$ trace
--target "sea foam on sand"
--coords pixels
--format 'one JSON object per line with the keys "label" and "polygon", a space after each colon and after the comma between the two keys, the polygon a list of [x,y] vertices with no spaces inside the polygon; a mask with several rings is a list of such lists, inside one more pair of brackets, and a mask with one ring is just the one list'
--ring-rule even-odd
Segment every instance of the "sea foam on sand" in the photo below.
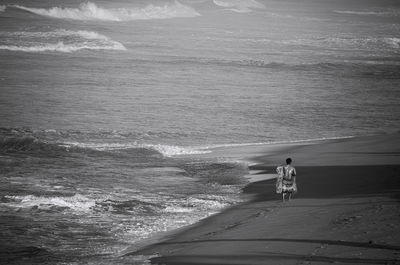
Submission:
{"label": "sea foam on sand", "polygon": [[255,163],[251,167],[255,174],[263,173],[272,174],[277,164],[289,156],[293,158],[297,169],[299,190],[293,201],[283,203],[280,196],[275,193],[274,179],[252,182],[244,188],[244,193],[251,195],[252,200],[228,209],[221,213],[203,220],[199,223],[138,251],[125,250],[124,255],[150,255],[152,263],[173,264],[294,264],[300,262],[313,262],[313,264],[325,264],[329,262],[372,264],[395,264],[399,263],[400,247],[400,222],[398,196],[400,189],[400,133],[395,134],[332,140],[313,143],[301,143],[293,145],[265,146],[263,155],[253,150],[252,154],[258,154],[251,160]]}

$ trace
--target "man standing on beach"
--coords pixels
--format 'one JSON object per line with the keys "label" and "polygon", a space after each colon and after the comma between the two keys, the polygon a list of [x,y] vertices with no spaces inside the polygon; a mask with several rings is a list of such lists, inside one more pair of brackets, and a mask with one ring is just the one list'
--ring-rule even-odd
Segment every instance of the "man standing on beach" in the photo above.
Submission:
{"label": "man standing on beach", "polygon": [[291,165],[292,161],[292,159],[287,157],[286,162],[286,166],[278,166],[276,170],[278,174],[278,176],[276,184],[276,190],[277,194],[282,193],[282,198],[284,203],[286,194],[288,194],[288,200],[290,201],[292,197],[293,194],[297,192],[296,177],[296,172],[295,168]]}

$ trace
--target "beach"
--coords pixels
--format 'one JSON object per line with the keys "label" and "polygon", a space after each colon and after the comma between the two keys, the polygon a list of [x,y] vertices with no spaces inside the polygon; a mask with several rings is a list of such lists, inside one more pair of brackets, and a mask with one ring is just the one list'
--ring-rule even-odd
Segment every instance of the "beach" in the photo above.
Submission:
{"label": "beach", "polygon": [[[400,134],[390,134],[300,143],[267,145],[252,147],[238,147],[230,153],[235,156],[244,151],[241,156],[254,162],[249,169],[257,181],[252,181],[243,189],[243,193],[250,198],[247,202],[228,208],[224,211],[161,239],[156,243],[133,252],[126,251],[124,255],[141,255],[150,256],[152,264],[323,264],[331,263],[346,264],[400,264],[400,206],[399,202],[400,180]],[[297,171],[299,191],[293,200],[282,202],[280,195],[275,193],[275,179],[270,179],[276,167],[288,156],[292,157]],[[257,155],[251,158],[246,154]]]}
{"label": "beach", "polygon": [[[265,0],[57,0],[51,1],[1,0],[0,8],[0,265],[84,265],[203,264],[268,264],[333,262],[348,263],[396,263],[398,241],[398,203],[400,88],[400,1],[386,0],[269,1]],[[291,157],[298,173],[298,192],[292,202],[281,203],[282,195],[275,193],[276,167],[285,163],[286,157]]]}

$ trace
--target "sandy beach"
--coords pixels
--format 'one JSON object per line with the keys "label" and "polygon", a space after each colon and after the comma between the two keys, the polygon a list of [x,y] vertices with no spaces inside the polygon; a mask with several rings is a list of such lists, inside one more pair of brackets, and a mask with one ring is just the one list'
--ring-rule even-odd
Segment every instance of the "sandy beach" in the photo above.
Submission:
{"label": "sandy beach", "polygon": [[[400,133],[392,134],[320,141],[285,144],[266,145],[253,147],[239,147],[231,149],[231,157],[241,158],[253,162],[249,169],[256,181],[251,181],[243,190],[244,195],[249,197],[248,202],[229,208],[198,223],[172,234],[156,243],[133,252],[127,251],[125,255],[150,255],[152,264],[284,264],[400,264],[400,137]],[[298,174],[298,192],[292,201],[282,203],[280,195],[275,193],[275,179],[270,179],[277,165],[282,164],[286,157],[292,157]]]}
{"label": "sandy beach", "polygon": [[[392,0],[290,0],[286,1],[250,0],[47,0],[0,0],[0,265],[52,265],[247,264],[395,264],[400,262],[399,194],[400,186],[400,1]],[[298,192],[292,201],[283,203],[281,194],[275,193],[276,169],[292,157],[297,173]]]}

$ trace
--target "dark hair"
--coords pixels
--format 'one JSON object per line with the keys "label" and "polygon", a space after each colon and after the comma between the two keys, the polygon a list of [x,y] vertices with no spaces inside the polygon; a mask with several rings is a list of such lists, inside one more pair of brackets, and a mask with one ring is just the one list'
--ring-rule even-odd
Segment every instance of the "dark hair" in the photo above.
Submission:
{"label": "dark hair", "polygon": [[287,158],[286,160],[286,164],[289,164],[287,165],[291,164],[292,160],[291,158]]}

